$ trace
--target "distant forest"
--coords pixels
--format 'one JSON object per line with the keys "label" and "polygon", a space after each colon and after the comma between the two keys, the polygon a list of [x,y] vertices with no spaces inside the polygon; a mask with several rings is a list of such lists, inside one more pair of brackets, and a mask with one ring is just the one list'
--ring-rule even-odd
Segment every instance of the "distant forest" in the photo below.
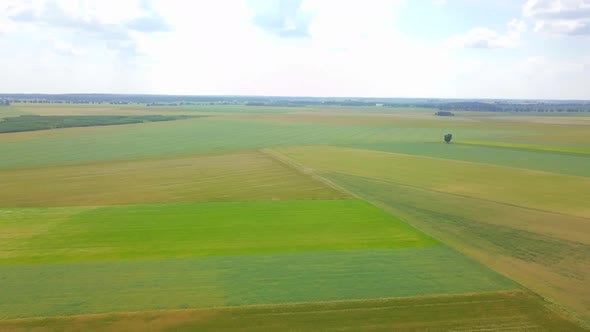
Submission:
{"label": "distant forest", "polygon": [[326,97],[281,97],[259,96],[201,96],[179,95],[141,95],[119,94],[0,94],[0,105],[6,105],[18,103],[111,104],[143,104],[156,107],[161,106],[209,105],[221,104],[263,107],[267,106],[276,107],[334,106],[349,106],[399,108],[430,108],[441,111],[507,112],[590,112],[590,101],[573,100],[569,101],[541,100],[495,100],[481,99],[477,100],[459,99],[393,98],[348,98]]}
{"label": "distant forest", "polygon": [[[20,115],[22,116],[4,118],[0,120],[0,133],[20,132],[62,128],[78,127],[101,126],[117,125],[150,122],[169,121],[189,118],[189,116],[173,116],[151,115],[115,116],[107,115],[109,116],[51,116],[29,115]],[[194,118],[199,116],[190,116]]]}

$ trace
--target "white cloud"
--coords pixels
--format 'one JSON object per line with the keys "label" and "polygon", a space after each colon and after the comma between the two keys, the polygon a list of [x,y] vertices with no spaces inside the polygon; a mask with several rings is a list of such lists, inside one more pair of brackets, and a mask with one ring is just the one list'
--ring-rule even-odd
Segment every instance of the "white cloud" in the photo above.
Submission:
{"label": "white cloud", "polygon": [[[138,42],[140,51],[145,54],[147,59],[158,59],[149,65],[154,86],[165,87],[167,93],[219,93],[266,94],[307,95],[327,94],[332,95],[384,95],[409,93],[410,89],[424,88],[424,84],[407,84],[409,80],[422,80],[413,72],[427,74],[425,70],[431,69],[431,76],[447,67],[433,68],[443,57],[438,56],[430,59],[432,53],[423,46],[406,39],[395,30],[395,16],[402,2],[398,1],[373,1],[371,7],[360,1],[304,1],[298,9],[314,16],[309,25],[308,37],[303,39],[284,38],[277,34],[269,34],[250,23],[255,14],[249,2],[227,0],[207,4],[206,11],[195,3],[190,10],[173,10],[174,6],[162,6],[159,12],[175,24],[175,31],[161,40],[146,37]],[[390,80],[405,75],[409,77],[405,80]],[[427,64],[418,65],[422,58]]]}
{"label": "white cloud", "polygon": [[513,47],[518,46],[521,40],[521,36],[526,30],[526,25],[522,20],[514,19],[507,24],[505,33],[500,33],[491,29],[483,27],[474,28],[463,34],[452,36],[447,42],[448,45],[458,47],[472,48],[489,49]]}
{"label": "white cloud", "polygon": [[523,7],[523,16],[535,20],[535,31],[552,34],[565,35],[590,35],[590,0],[528,0]]}
{"label": "white cloud", "polygon": [[459,95],[466,97],[480,98],[485,97],[489,98],[540,99],[588,99],[588,92],[586,87],[590,85],[590,58],[579,57],[567,60],[541,55],[525,57],[516,61],[496,59],[483,61],[456,77],[455,82],[460,88]]}
{"label": "white cloud", "polygon": [[436,87],[458,70],[451,53],[436,46],[419,43],[407,38],[395,28],[396,16],[403,7],[402,1],[373,1],[371,7],[360,1],[303,1],[300,9],[314,16],[309,25],[309,37],[302,39],[283,38],[275,34],[270,34],[251,24],[252,8],[246,1],[222,0],[207,4],[206,10],[195,3],[191,7],[174,10],[175,6],[162,4],[157,10],[170,21],[175,23],[175,31],[159,39],[147,35],[138,40],[138,49],[149,63],[149,82],[159,93],[184,93],[213,94],[220,93],[294,95],[325,95],[342,96],[361,95],[384,96],[422,95],[437,92]]}
{"label": "white cloud", "polygon": [[256,1],[250,1],[250,5],[254,10],[254,14],[251,21],[257,26],[266,31],[281,37],[308,37],[309,33],[308,29],[312,16],[307,12],[302,9],[302,0],[260,0]]}
{"label": "white cloud", "polygon": [[62,41],[56,41],[53,46],[53,50],[58,53],[63,55],[82,56],[88,54],[88,51],[84,49],[75,47],[70,43]]}
{"label": "white cloud", "polygon": [[[132,55],[136,53],[133,35],[135,32],[144,33],[154,33],[170,31],[170,25],[156,12],[152,9],[148,2],[136,0],[122,1],[106,0],[98,1],[62,0],[37,0],[29,2],[9,1],[4,5],[6,17],[23,31],[28,27],[38,30],[37,38],[54,39],[57,34],[61,40],[69,36],[73,39],[78,39],[77,43],[101,43],[105,49],[118,48],[120,54]],[[70,47],[68,52],[64,52],[64,48],[54,49],[55,50],[64,53],[80,54],[80,47]]]}

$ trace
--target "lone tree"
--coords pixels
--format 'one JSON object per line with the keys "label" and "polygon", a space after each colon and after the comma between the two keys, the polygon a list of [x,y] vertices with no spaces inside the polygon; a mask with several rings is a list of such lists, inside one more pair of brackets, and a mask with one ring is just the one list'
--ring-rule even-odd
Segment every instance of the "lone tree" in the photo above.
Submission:
{"label": "lone tree", "polygon": [[450,143],[453,137],[453,135],[449,133],[449,134],[444,135],[444,140],[446,143]]}

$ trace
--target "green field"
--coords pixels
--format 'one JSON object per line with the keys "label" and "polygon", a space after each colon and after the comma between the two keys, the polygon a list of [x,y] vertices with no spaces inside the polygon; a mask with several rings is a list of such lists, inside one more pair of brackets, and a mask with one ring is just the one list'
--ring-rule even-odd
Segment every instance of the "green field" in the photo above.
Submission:
{"label": "green field", "polygon": [[[105,312],[153,310],[282,303],[381,298],[441,294],[455,294],[516,289],[517,285],[444,246],[382,250],[322,251],[302,253],[256,255],[228,255],[197,258],[96,262],[0,266],[4,290],[0,303],[1,319],[9,318],[96,313]],[[105,279],[109,281],[108,287],[104,285]]]}
{"label": "green field", "polygon": [[1,245],[3,254],[0,258],[0,264],[14,263],[80,261],[222,255],[255,254],[308,251],[382,249],[433,246],[437,242],[371,205],[361,201],[351,200],[310,201],[187,204],[143,205],[80,208],[54,208],[0,209],[0,228],[6,238]]}
{"label": "green field", "polygon": [[507,149],[524,150],[539,152],[552,152],[565,154],[582,155],[590,155],[590,150],[582,148],[571,147],[557,146],[539,145],[529,144],[507,143],[500,142],[470,141],[465,141],[460,143],[463,144],[479,146],[484,146],[499,147]]}
{"label": "green field", "polygon": [[[267,107],[228,105],[200,105],[182,106],[21,104],[0,109],[0,119],[28,115],[71,117],[204,116],[171,121],[56,129],[0,134],[0,331],[172,330],[323,330],[492,331],[515,330],[540,331],[581,331],[584,323],[590,323],[590,206],[590,138],[589,122],[579,118],[459,112],[452,118],[433,117],[431,109],[351,107]],[[452,144],[441,143],[441,135],[451,131],[455,137]]]}
{"label": "green field", "polygon": [[393,183],[338,174],[331,174],[329,178],[400,217],[404,220],[451,245],[551,299],[575,309],[583,319],[589,319],[590,297],[590,288],[587,287],[590,276],[590,224],[587,219],[534,210],[465,197],[402,186]]}
{"label": "green field", "polygon": [[[0,261],[0,271],[6,291],[0,303],[3,318],[182,308],[208,306],[324,301],[438,294],[451,294],[513,289],[519,286],[432,239],[367,203],[355,200],[305,201],[142,205],[107,207],[49,208],[1,209],[0,228],[5,236],[1,250],[5,255]],[[109,287],[120,291],[105,294],[100,285],[109,279]],[[35,306],[26,301],[36,293]]]}
{"label": "green field", "polygon": [[567,175],[582,176],[586,177],[590,176],[590,156],[566,153],[560,151],[534,150],[518,149],[496,145],[492,142],[488,145],[478,145],[458,143],[454,144],[446,144],[442,142],[394,143],[390,142],[357,144],[348,146],[363,149],[392,152],[421,156],[427,156],[444,159],[488,164],[557,173]]}
{"label": "green field", "polygon": [[[6,156],[0,160],[0,168],[7,168],[39,166],[107,160],[165,156],[201,152],[226,152],[247,149],[314,144],[355,144],[359,142],[382,142],[393,141],[410,142],[429,137],[435,141],[438,137],[441,130],[434,128],[405,127],[401,126],[392,127],[382,126],[316,123],[237,119],[221,116],[165,122],[86,128],[76,128],[20,133],[4,134],[0,142],[0,155]],[[465,137],[476,139],[491,135],[501,135],[503,131],[484,132],[480,130],[460,130]]]}

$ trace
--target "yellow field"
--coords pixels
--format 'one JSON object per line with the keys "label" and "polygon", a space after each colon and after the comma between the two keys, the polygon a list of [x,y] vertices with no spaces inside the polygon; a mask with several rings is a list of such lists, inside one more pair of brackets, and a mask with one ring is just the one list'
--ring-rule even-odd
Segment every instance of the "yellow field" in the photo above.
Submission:
{"label": "yellow field", "polygon": [[241,152],[227,155],[195,155],[122,161],[109,161],[71,165],[25,168],[5,170],[0,173],[0,182],[3,188],[0,192],[0,207],[49,206],[85,206],[119,204],[162,203],[183,202],[263,200],[304,199],[336,199],[348,196],[258,152]]}

